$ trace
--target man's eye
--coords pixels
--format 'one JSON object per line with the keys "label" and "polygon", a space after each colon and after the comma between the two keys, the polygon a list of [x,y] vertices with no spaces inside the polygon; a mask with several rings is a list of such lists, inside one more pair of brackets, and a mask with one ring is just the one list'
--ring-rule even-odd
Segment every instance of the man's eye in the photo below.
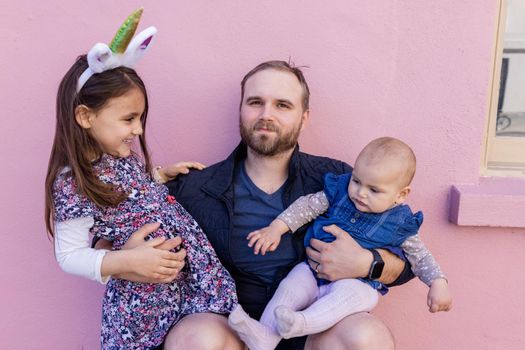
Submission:
{"label": "man's eye", "polygon": [[256,106],[261,105],[261,101],[254,100],[256,101],[251,101],[247,104],[251,106]]}
{"label": "man's eye", "polygon": [[291,108],[290,105],[289,105],[285,103],[278,103],[278,108],[286,109],[290,109]]}

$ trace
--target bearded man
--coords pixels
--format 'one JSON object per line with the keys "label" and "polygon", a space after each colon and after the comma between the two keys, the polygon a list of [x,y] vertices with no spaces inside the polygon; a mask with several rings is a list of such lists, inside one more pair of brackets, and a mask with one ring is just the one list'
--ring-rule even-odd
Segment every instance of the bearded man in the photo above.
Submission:
{"label": "bearded man", "polygon": [[[271,61],[262,63],[250,71],[242,80],[239,124],[242,141],[228,158],[201,171],[192,171],[167,184],[170,191],[203,228],[220,259],[235,280],[240,304],[252,318],[258,319],[281,281],[293,267],[307,257],[311,267],[316,269],[320,278],[331,280],[369,276],[374,256],[370,251],[363,249],[347,234],[336,226],[326,228],[337,238],[331,244],[312,239],[311,248],[304,249],[303,239],[306,227],[291,235],[285,235],[277,249],[264,255],[255,255],[246,238],[248,233],[266,226],[298,197],[323,190],[323,176],[329,172],[339,174],[351,171],[349,164],[329,158],[310,155],[299,151],[297,140],[309,117],[309,89],[301,70],[283,61]],[[278,349],[394,349],[393,336],[382,322],[370,314],[362,313],[349,316],[330,329],[320,334],[281,342]],[[243,349],[244,345],[228,326],[226,317],[213,314],[193,314],[186,317],[173,327],[166,340],[164,349],[185,349],[228,350]],[[386,284],[394,285],[402,283],[411,278],[410,266],[390,251],[378,249],[385,266],[378,280]]]}

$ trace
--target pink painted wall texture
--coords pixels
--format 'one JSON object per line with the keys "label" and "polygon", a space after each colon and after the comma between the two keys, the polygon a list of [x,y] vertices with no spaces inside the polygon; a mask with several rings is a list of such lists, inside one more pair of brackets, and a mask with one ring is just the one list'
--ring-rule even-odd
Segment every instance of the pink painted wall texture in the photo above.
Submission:
{"label": "pink painted wall texture", "polygon": [[225,157],[239,140],[237,128],[239,83],[244,73],[263,60],[291,58],[297,64],[310,66],[304,70],[311,87],[311,120],[301,139],[302,150],[334,157],[353,163],[358,152],[370,139],[384,135],[397,136],[412,145],[418,157],[418,168],[410,200],[412,208],[424,210],[426,217],[421,234],[448,274],[455,304],[451,313],[429,314],[426,305],[426,287],[417,280],[391,291],[374,311],[394,332],[398,349],[523,349],[525,341],[524,257],[525,229],[458,227],[448,222],[448,195],[451,184],[478,182],[491,72],[491,59],[498,1],[491,0],[441,1],[256,1],[236,0],[220,2],[202,1],[40,1],[2,1],[0,28],[0,104],[2,111],[0,159],[2,165],[0,206],[2,242],[0,249],[0,349],[97,349],[102,286],[62,273],[54,261],[52,245],[46,237],[43,220],[43,184],[54,128],[54,101],[58,82],[78,54],[85,52],[97,41],[109,41],[120,22],[138,5],[146,7],[141,28],[155,24],[159,31],[156,43],[137,69],[147,84],[151,98],[149,142],[156,163],[193,159],[210,164]]}

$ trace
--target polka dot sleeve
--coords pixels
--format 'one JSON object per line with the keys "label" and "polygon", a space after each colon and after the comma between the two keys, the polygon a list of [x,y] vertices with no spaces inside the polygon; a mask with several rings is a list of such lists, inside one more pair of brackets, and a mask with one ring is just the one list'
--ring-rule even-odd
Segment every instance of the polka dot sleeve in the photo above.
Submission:
{"label": "polka dot sleeve", "polygon": [[300,197],[293,203],[282,213],[277,218],[285,222],[292,232],[294,232],[304,225],[312,221],[327,210],[329,206],[328,200],[324,191],[321,191],[316,193]]}

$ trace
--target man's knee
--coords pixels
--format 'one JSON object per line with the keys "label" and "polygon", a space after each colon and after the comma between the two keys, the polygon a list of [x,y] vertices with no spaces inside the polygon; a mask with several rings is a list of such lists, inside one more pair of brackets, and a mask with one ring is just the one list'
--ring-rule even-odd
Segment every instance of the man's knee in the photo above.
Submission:
{"label": "man's knee", "polygon": [[361,350],[394,350],[394,340],[392,334],[385,324],[378,319],[368,314],[365,314],[371,318],[365,316],[366,319],[353,326],[354,330],[349,337],[344,338],[350,349]]}
{"label": "man's knee", "polygon": [[394,341],[390,330],[380,320],[369,314],[365,313],[350,315],[330,329],[322,333],[308,337],[305,349],[310,350],[324,349],[329,348],[333,350],[343,349],[360,350],[394,350]]}
{"label": "man's knee", "polygon": [[193,314],[186,317],[172,328],[166,338],[164,349],[169,350],[183,349],[208,350],[242,349],[242,344],[233,332],[228,327],[226,317],[214,314]]}

